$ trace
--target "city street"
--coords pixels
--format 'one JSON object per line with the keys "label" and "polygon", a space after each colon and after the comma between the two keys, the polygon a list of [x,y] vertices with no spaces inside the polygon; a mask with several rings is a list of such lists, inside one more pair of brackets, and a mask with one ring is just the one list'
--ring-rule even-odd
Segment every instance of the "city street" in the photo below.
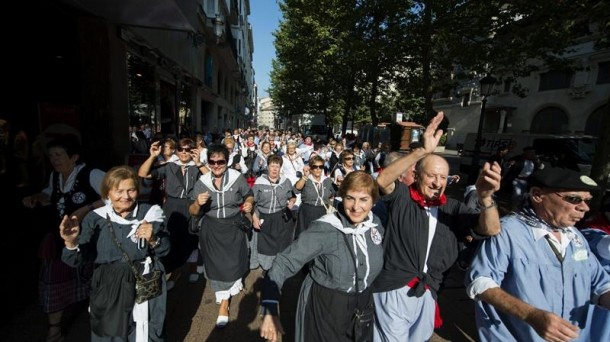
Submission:
{"label": "city street", "polygon": [[[235,297],[231,304],[231,322],[225,329],[214,328],[217,312],[217,306],[214,302],[214,295],[202,279],[197,284],[190,284],[184,273],[178,280],[176,286],[168,295],[167,328],[168,342],[184,342],[205,341],[212,342],[231,341],[235,342],[246,341],[263,341],[258,336],[260,321],[258,314],[261,273],[260,269],[250,273],[246,279],[246,287],[242,293]],[[444,325],[432,338],[431,342],[456,341],[474,341],[474,320],[472,302],[466,298],[462,282],[463,273],[455,267],[449,275],[444,288],[440,293],[439,299]],[[0,328],[0,339],[5,342],[35,342],[44,341],[46,325],[45,317],[34,303],[30,303],[18,312]],[[281,341],[292,341],[294,330],[294,311],[296,307],[296,299],[302,278],[298,275],[286,282],[282,297],[281,317],[286,333]],[[89,341],[89,324],[87,311],[83,308],[78,314],[69,329],[65,342],[78,342]],[[188,267],[182,269],[187,272]]]}
{"label": "city street", "polygon": [[[218,309],[214,301],[214,295],[202,277],[198,283],[192,284],[188,282],[188,266],[184,267],[175,287],[168,295],[167,332],[169,342],[192,341],[263,341],[258,336],[259,321],[258,308],[262,273],[260,269],[251,272],[246,278],[244,291],[234,298],[231,304],[231,322],[225,329],[219,330],[214,328]],[[442,328],[437,330],[432,340],[433,342],[454,341],[475,341],[473,302],[466,297],[463,283],[464,273],[454,266],[449,273],[442,289],[439,294],[439,301],[444,324]],[[19,278],[29,283],[19,288],[19,303],[0,327],[0,339],[4,342],[35,342],[44,341],[46,325],[46,316],[37,308],[35,286],[29,282],[35,281],[35,277],[31,274]],[[281,317],[286,333],[282,341],[291,341],[294,333],[294,314],[296,306],[296,301],[303,275],[297,274],[286,282],[282,294]],[[76,315],[66,337],[66,342],[81,342],[89,340],[89,323],[86,308],[83,307]],[[458,199],[462,198],[467,179],[463,174],[460,183],[447,187],[447,194]],[[459,157],[455,151],[445,151],[444,155],[450,163],[451,174],[459,170]],[[33,272],[31,266],[20,270],[26,272]]]}

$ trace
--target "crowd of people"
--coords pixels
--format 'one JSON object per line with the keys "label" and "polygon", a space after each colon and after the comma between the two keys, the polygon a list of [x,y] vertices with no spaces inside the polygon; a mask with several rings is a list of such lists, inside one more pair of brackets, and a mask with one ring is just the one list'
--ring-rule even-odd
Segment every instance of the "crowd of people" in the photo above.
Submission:
{"label": "crowd of people", "polygon": [[[51,205],[53,216],[41,248],[40,302],[49,319],[48,341],[62,341],[62,312],[74,304],[88,300],[92,341],[167,341],[165,328],[166,300],[181,266],[190,264],[189,282],[196,283],[205,276],[218,304],[217,329],[231,326],[231,299],[243,290],[244,278],[251,269],[263,269],[260,337],[276,342],[284,330],[278,318],[280,293],[285,280],[301,271],[305,277],[299,294],[295,328],[295,341],[427,341],[443,321],[437,298],[447,272],[459,259],[466,272],[465,283],[468,295],[476,302],[476,323],[481,341],[533,341],[610,340],[610,275],[608,267],[610,256],[609,199],[602,214],[586,219],[591,198],[602,190],[592,179],[573,170],[542,164],[528,147],[519,160],[505,160],[505,150],[499,151],[481,169],[475,183],[468,187],[467,201],[446,196],[447,184],[460,178],[450,173],[448,160],[434,153],[443,133],[439,128],[444,115],[438,112],[425,129],[419,142],[407,153],[391,152],[388,143],[372,149],[369,142],[332,138],[323,143],[290,131],[229,129],[214,141],[202,134],[177,139],[157,136],[151,143],[138,147],[149,155],[139,167],[117,166],[105,172],[82,164],[80,146],[75,139],[57,138],[46,147],[54,171],[46,188],[23,199],[24,206]],[[161,294],[140,304],[135,297],[135,280],[152,272],[162,272]],[[510,211],[498,211],[497,195],[509,178],[513,197]],[[467,259],[460,258],[464,244],[473,244]],[[153,189],[147,198],[140,196],[143,182]]]}

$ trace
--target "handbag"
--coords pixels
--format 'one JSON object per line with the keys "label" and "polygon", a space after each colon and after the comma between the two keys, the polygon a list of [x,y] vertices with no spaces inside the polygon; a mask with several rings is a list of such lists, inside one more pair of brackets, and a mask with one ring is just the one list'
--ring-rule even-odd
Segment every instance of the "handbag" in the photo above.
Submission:
{"label": "handbag", "polygon": [[198,235],[202,228],[203,221],[205,216],[203,214],[201,217],[193,216],[192,215],[189,219],[188,226],[188,230],[190,234],[194,235]]}
{"label": "handbag", "polygon": [[351,251],[351,249],[347,239],[347,235],[344,233],[344,238],[355,266],[355,278],[356,300],[356,304],[350,325],[350,330],[347,335],[352,337],[352,341],[357,342],[369,342],[373,341],[374,329],[374,314],[375,312],[373,304],[369,304],[363,308],[360,304],[360,299],[362,295],[370,295],[370,287],[368,293],[366,289],[362,294],[359,292],[358,279],[358,266],[354,255]]}
{"label": "handbag", "polygon": [[142,275],[136,268],[128,254],[123,249],[115,234],[109,217],[107,217],[109,229],[110,229],[113,240],[123,254],[123,256],[134,274],[136,280],[135,289],[135,302],[139,304],[161,295],[162,291],[162,282],[161,271],[155,270]]}

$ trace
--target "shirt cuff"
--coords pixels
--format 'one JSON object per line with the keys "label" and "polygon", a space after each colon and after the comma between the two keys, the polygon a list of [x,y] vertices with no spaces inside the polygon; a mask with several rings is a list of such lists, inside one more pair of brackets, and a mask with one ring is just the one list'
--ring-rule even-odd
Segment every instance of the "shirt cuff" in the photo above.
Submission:
{"label": "shirt cuff", "polygon": [[278,316],[279,311],[278,308],[278,301],[274,300],[263,300],[262,303],[260,312],[261,316],[270,315],[274,316]]}
{"label": "shirt cuff", "polygon": [[79,251],[79,244],[78,244],[73,247],[69,247],[65,246],[66,249],[72,251]]}
{"label": "shirt cuff", "polygon": [[495,281],[488,277],[478,277],[473,281],[469,284],[466,290],[467,294],[471,299],[475,300],[477,296],[483,293],[491,288],[496,288],[500,287]]}

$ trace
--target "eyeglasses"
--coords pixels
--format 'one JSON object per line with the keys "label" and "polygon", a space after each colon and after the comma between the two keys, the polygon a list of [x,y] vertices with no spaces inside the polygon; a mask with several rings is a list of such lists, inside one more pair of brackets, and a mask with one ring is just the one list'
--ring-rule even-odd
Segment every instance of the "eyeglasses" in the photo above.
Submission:
{"label": "eyeglasses", "polygon": [[344,160],[352,160],[355,158],[353,157],[345,157]]}
{"label": "eyeglasses", "polygon": [[325,167],[322,165],[313,165],[309,167],[313,170],[318,169],[322,170]]}
{"label": "eyeglasses", "polygon": [[578,196],[562,195],[556,192],[555,194],[561,198],[565,201],[571,204],[577,205],[583,202],[588,205],[591,203],[592,199],[593,198],[584,199]]}
{"label": "eyeglasses", "polygon": [[210,160],[212,159],[208,160],[208,164],[212,166],[217,165],[221,166],[226,164],[226,160]]}
{"label": "eyeglasses", "polygon": [[177,147],[177,151],[180,152],[185,152],[189,153],[191,152],[191,148],[189,147]]}

